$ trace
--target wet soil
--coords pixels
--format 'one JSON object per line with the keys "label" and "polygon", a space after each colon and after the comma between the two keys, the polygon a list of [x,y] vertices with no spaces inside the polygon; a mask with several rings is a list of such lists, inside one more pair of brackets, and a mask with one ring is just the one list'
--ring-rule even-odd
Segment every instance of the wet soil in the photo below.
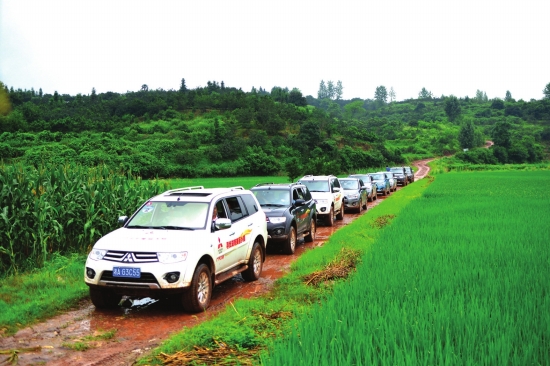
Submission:
{"label": "wet soil", "polygon": [[[17,365],[59,365],[63,366],[82,365],[132,365],[139,356],[160,344],[162,340],[185,327],[192,327],[215,315],[236,299],[258,296],[270,291],[275,281],[289,271],[291,263],[307,250],[321,246],[338,229],[354,221],[361,214],[346,212],[343,220],[336,220],[334,227],[328,227],[319,222],[315,241],[311,243],[299,242],[294,255],[286,255],[276,249],[269,249],[260,279],[255,282],[244,282],[240,274],[214,288],[212,301],[208,311],[198,314],[188,314],[176,309],[165,300],[137,299],[124,301],[121,307],[111,310],[96,310],[89,300],[82,301],[77,309],[52,318],[46,321],[21,330],[13,336],[0,338],[0,351],[20,349]],[[415,181],[423,178],[429,173],[429,168],[426,164],[433,159],[427,159],[413,163],[418,169],[415,175]],[[75,345],[82,341],[91,347],[84,351],[73,350],[67,345]],[[116,329],[114,337],[108,340],[98,340],[100,335]],[[368,203],[368,210],[377,205],[386,198],[379,195],[377,200]],[[0,364],[5,363],[10,355],[0,354]]]}

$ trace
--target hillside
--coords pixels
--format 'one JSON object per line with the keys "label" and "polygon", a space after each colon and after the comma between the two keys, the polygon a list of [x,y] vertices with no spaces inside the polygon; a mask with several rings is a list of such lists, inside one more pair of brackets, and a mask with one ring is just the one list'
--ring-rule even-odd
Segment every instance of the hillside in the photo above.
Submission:
{"label": "hillside", "polygon": [[269,92],[262,89],[247,92],[209,81],[206,87],[189,90],[183,81],[179,91],[149,90],[145,84],[138,92],[96,94],[94,89],[90,95],[44,94],[40,91],[3,89],[10,103],[0,117],[0,157],[5,163],[20,162],[26,165],[56,164],[68,162],[91,166],[104,164],[121,172],[133,172],[145,178],[157,177],[172,177],[286,175],[289,171],[339,174],[405,163],[417,159],[456,153],[467,147],[481,146],[487,138],[495,141],[495,149],[461,155],[465,161],[483,163],[511,163],[536,162],[546,158],[550,139],[550,101],[488,100],[481,98],[432,97],[430,92],[421,99],[387,103],[383,100],[340,100],[303,97],[299,90],[275,87]]}

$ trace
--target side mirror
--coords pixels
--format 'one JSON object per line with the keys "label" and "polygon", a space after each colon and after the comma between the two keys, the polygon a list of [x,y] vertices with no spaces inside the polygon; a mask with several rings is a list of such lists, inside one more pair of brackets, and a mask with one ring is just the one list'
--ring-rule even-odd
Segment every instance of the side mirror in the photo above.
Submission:
{"label": "side mirror", "polygon": [[340,188],[336,187],[333,188],[333,193],[335,193],[340,192]]}
{"label": "side mirror", "polygon": [[214,223],[214,231],[223,230],[230,228],[232,224],[230,219],[224,218],[218,218]]}
{"label": "side mirror", "polygon": [[294,200],[294,205],[296,206],[300,206],[304,205],[306,201],[303,199],[298,199]]}
{"label": "side mirror", "polygon": [[128,216],[120,216],[118,219],[118,223],[122,225],[123,225],[127,222],[128,218]]}

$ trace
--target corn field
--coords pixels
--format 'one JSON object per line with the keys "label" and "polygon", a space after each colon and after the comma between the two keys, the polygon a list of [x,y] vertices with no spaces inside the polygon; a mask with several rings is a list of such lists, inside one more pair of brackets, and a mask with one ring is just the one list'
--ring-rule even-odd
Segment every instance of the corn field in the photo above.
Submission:
{"label": "corn field", "polygon": [[97,239],[117,227],[119,216],[131,214],[143,201],[168,188],[154,182],[144,182],[138,177],[117,175],[106,167],[89,168],[68,165],[46,166],[37,169],[20,165],[18,166],[0,166],[0,277],[8,274],[39,267],[54,253],[82,253],[88,251]]}
{"label": "corn field", "polygon": [[334,294],[297,325],[293,334],[278,342],[262,360],[265,365],[550,365],[550,206],[550,171],[509,172],[443,173],[386,228],[379,239],[366,254],[356,274],[351,280],[336,287]]}

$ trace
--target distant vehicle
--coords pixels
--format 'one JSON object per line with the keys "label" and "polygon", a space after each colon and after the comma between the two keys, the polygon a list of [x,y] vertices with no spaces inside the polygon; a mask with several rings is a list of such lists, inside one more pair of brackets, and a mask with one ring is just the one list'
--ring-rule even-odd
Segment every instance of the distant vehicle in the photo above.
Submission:
{"label": "distant vehicle", "polygon": [[405,171],[408,178],[408,182],[411,183],[415,181],[415,179],[414,172],[410,166],[405,166]]}
{"label": "distant vehicle", "polygon": [[384,172],[384,173],[388,178],[390,185],[390,190],[391,192],[395,192],[397,189],[397,180],[392,172],[391,171],[389,172]]}
{"label": "distant vehicle", "polygon": [[193,312],[204,311],[209,306],[214,286],[240,273],[245,281],[259,280],[265,258],[267,235],[266,216],[252,192],[240,187],[206,189],[200,186],[170,190],[149,199],[130,217],[122,216],[118,220],[124,226],[105,235],[97,241],[88,256],[84,271],[84,280],[89,289],[92,302],[97,308],[109,308],[117,306],[123,296],[135,296],[156,298],[169,297],[186,311]]}
{"label": "distant vehicle", "polygon": [[339,178],[342,187],[344,191],[344,204],[346,209],[353,209],[360,213],[363,209],[367,210],[367,204],[368,200],[367,195],[367,187],[361,179],[347,177],[349,178]]}
{"label": "distant vehicle", "polygon": [[369,173],[369,174],[373,179],[376,184],[377,188],[377,194],[381,194],[384,196],[389,195],[391,191],[390,188],[390,183],[388,177],[386,176],[386,172],[379,172],[375,173]]}
{"label": "distant vehicle", "polygon": [[345,207],[343,203],[343,193],[341,190],[341,186],[338,178],[334,175],[322,176],[306,175],[299,180],[299,183],[303,184],[308,187],[316,203],[317,213],[318,219],[322,219],[329,226],[334,226],[334,215],[336,215],[336,219],[341,220],[344,218],[344,211]]}
{"label": "distant vehicle", "polygon": [[305,185],[296,183],[277,184],[271,183],[262,183],[251,188],[251,192],[255,195],[267,217],[268,245],[275,243],[282,243],[287,254],[293,254],[295,251],[297,240],[303,237],[306,242],[311,242],[315,240],[316,226],[316,204],[311,194]]}
{"label": "distant vehicle", "polygon": [[406,186],[408,183],[408,179],[404,167],[391,167],[390,169],[396,179],[398,184],[402,186]]}
{"label": "distant vehicle", "polygon": [[368,202],[371,202],[377,199],[377,186],[373,179],[371,175],[364,173],[366,174],[352,174],[347,177],[349,177],[361,179],[366,187],[367,187],[367,196]]}

